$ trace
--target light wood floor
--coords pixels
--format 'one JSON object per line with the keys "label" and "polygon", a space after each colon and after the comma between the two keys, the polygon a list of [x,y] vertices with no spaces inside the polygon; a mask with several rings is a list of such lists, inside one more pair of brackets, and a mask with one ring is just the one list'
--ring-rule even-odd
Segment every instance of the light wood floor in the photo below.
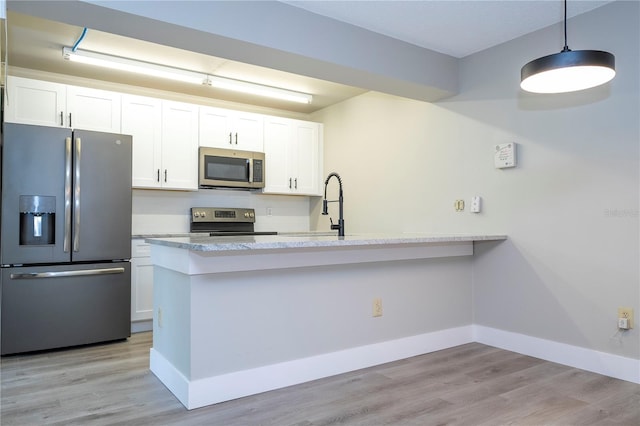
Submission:
{"label": "light wood floor", "polygon": [[383,425],[640,425],[640,385],[614,379],[475,343],[266,393],[190,411],[186,410],[147,368],[152,333],[139,333],[127,341],[38,354],[4,357],[1,361],[1,421],[2,425],[225,425]]}

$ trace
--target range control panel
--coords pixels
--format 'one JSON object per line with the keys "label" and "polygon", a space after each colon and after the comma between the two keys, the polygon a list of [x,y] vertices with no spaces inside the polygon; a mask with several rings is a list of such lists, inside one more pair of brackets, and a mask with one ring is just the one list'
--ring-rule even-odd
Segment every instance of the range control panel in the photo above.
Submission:
{"label": "range control panel", "polygon": [[191,209],[191,222],[208,222],[212,223],[219,222],[246,223],[255,223],[255,210],[246,208],[225,208],[203,207],[195,207]]}

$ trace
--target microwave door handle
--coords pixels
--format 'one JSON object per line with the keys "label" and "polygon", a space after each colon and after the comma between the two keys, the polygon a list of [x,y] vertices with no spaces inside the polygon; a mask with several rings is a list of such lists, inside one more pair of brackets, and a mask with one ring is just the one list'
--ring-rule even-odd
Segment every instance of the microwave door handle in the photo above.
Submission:
{"label": "microwave door handle", "polygon": [[251,183],[253,183],[254,176],[253,175],[253,159],[248,159],[249,173],[249,178],[248,182]]}

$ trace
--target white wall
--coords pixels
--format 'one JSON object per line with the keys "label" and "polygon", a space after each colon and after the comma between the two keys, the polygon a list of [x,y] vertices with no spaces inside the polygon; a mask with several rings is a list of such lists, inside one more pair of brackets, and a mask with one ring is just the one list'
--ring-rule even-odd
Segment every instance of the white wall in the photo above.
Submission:
{"label": "white wall", "polygon": [[132,221],[132,235],[140,235],[181,233],[189,232],[190,207],[221,207],[254,208],[256,212],[255,231],[295,232],[309,230],[309,197],[297,196],[264,195],[248,191],[212,190],[203,190],[192,192],[182,191],[133,190]]}
{"label": "white wall", "polygon": [[[614,81],[606,86],[574,94],[536,95],[523,93],[518,88],[520,67],[534,58],[559,51],[562,46],[561,26],[555,26],[465,58],[461,64],[460,95],[433,105],[372,92],[321,111],[312,118],[325,123],[325,173],[336,170],[344,179],[346,232],[419,231],[434,233],[467,232],[508,233],[509,242],[479,246],[474,260],[473,323],[637,359],[640,355],[638,327],[615,338],[617,306],[631,306],[640,318],[639,179],[639,3],[618,1],[569,21],[569,46],[574,49],[601,49],[615,53],[618,73]],[[493,146],[506,142],[518,142],[518,168],[498,170],[493,167]],[[453,212],[453,201],[461,197],[468,202],[471,195],[482,195],[485,209],[479,214]],[[327,219],[319,216],[320,202],[312,200],[312,228],[328,229]]]}

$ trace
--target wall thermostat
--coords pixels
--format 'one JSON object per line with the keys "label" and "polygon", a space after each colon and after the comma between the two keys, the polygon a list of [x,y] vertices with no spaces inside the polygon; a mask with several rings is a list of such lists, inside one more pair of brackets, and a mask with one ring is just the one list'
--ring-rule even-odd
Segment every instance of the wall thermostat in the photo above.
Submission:
{"label": "wall thermostat", "polygon": [[500,144],[495,146],[494,160],[495,168],[508,168],[516,166],[516,143],[510,143]]}

